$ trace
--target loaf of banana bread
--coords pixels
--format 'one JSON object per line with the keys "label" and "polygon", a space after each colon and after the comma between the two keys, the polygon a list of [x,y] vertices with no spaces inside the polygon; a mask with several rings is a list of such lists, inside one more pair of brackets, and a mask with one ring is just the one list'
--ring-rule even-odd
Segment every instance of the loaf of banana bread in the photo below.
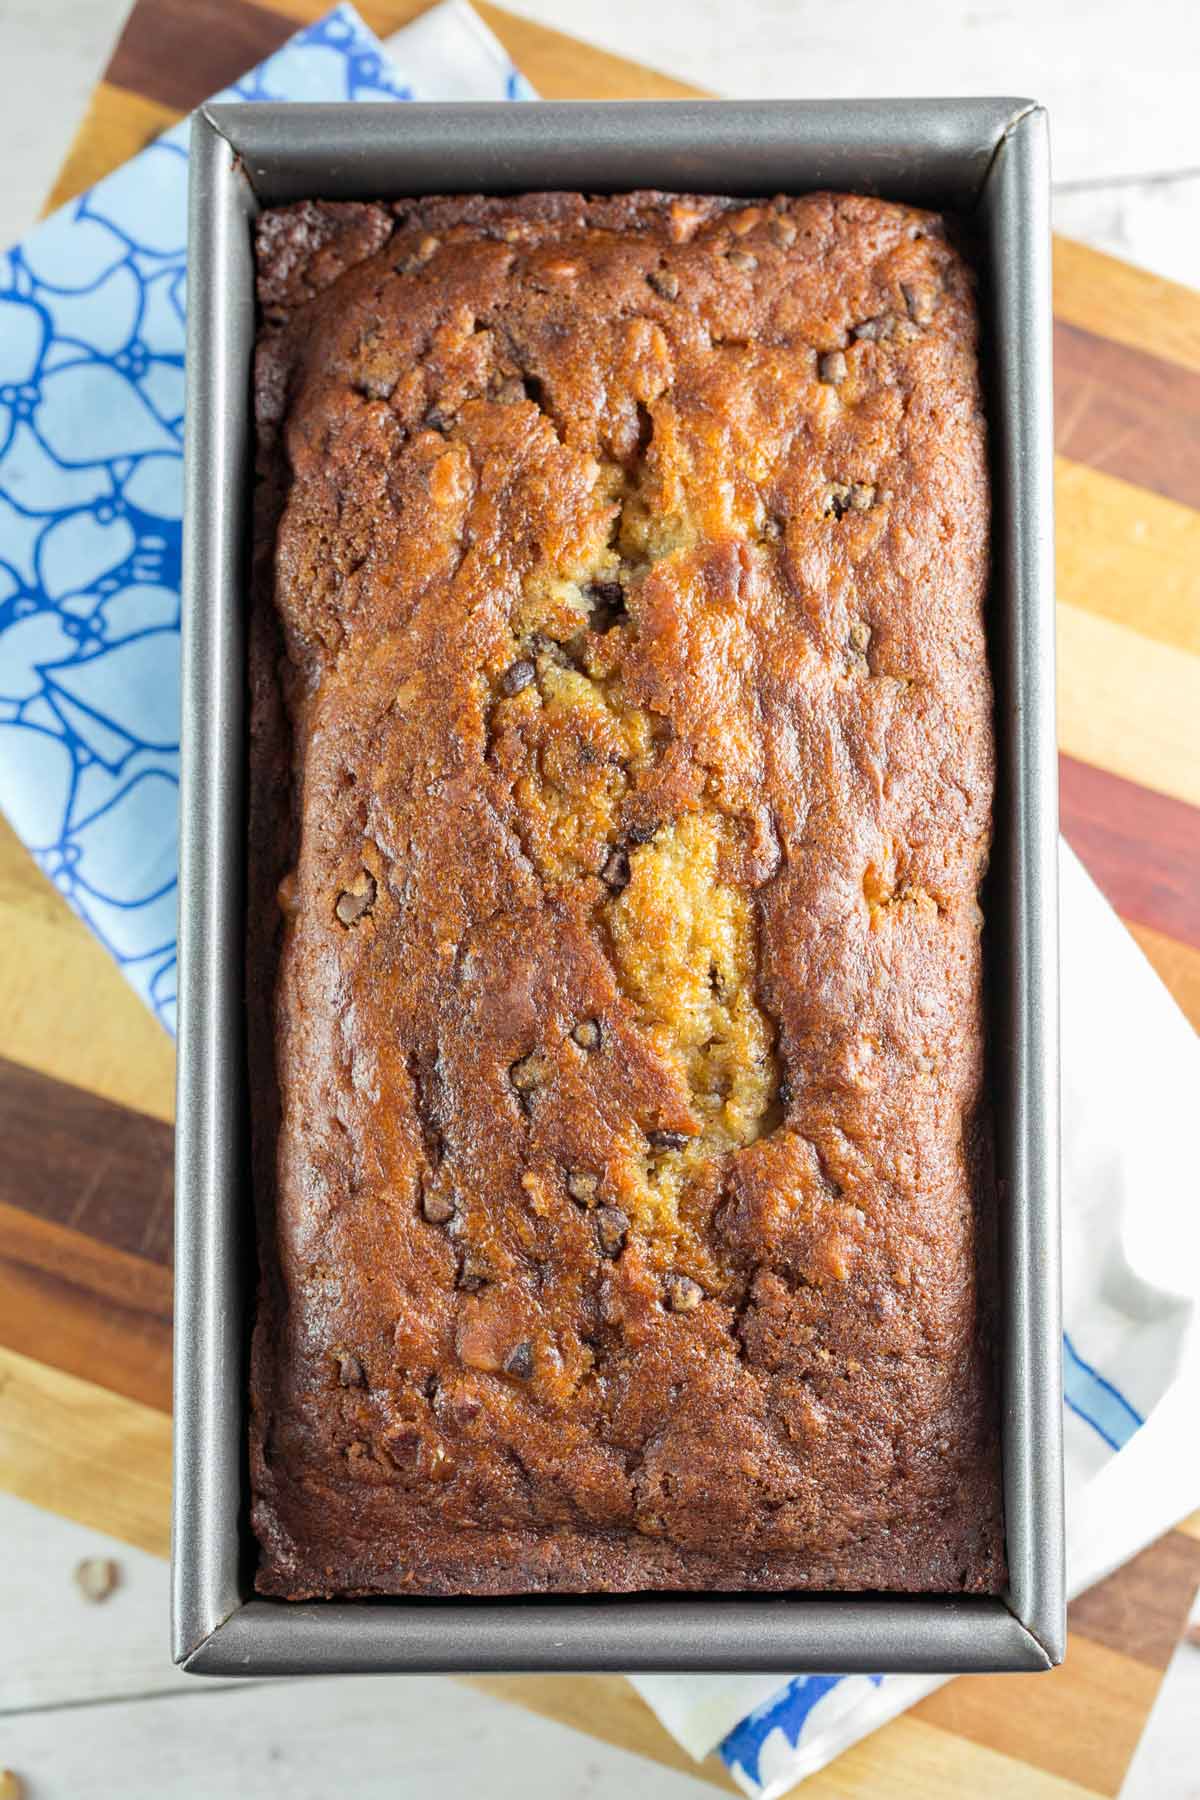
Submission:
{"label": "loaf of banana bread", "polygon": [[490,1594],[655,1589],[998,1591],[1005,1579],[994,1352],[994,1197],[984,1096],[980,889],[989,847],[994,749],[984,625],[989,506],[973,277],[938,216],[870,198],[824,194],[762,202],[650,193],[600,198],[546,194],[284,207],[260,218],[248,974],[251,1088],[262,1272],[253,1350],[251,1453],[259,1590],[277,1596]]}

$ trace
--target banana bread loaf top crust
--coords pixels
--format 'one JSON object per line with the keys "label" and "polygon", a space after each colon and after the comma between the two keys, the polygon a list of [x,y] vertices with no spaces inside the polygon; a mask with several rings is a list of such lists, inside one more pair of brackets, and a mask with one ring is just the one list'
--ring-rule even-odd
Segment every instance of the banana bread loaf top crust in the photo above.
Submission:
{"label": "banana bread loaf top crust", "polygon": [[991,1319],[994,1207],[982,1104],[981,885],[990,838],[993,750],[984,627],[989,501],[972,277],[936,216],[872,199],[827,194],[763,203],[645,193],[599,200],[562,194],[286,207],[259,219],[258,490],[253,621],[249,977],[256,1169],[263,1267],[253,1353],[252,1468],[261,1591],[284,1596],[715,1588],[999,1590],[1005,1581]]}

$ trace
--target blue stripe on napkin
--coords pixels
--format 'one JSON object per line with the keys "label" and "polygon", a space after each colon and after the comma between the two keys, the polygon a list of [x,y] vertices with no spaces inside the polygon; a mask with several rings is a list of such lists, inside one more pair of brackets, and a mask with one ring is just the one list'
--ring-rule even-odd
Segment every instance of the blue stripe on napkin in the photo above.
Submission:
{"label": "blue stripe on napkin", "polygon": [[1116,1386],[1079,1355],[1068,1334],[1064,1333],[1064,1401],[1069,1410],[1088,1423],[1113,1450],[1120,1450],[1145,1421]]}
{"label": "blue stripe on napkin", "polygon": [[[846,1706],[858,1704],[870,1688],[878,1687],[884,1678],[879,1675],[853,1677],[835,1674],[799,1676],[740,1721],[719,1744],[720,1756],[733,1773],[745,1782],[757,1786],[768,1781],[770,1772],[761,1767],[765,1747],[776,1732],[781,1736],[780,1751],[785,1745],[794,1751],[815,1722],[813,1713],[829,1711],[822,1703],[838,1693]],[[823,1729],[830,1722],[824,1718],[820,1722]]]}

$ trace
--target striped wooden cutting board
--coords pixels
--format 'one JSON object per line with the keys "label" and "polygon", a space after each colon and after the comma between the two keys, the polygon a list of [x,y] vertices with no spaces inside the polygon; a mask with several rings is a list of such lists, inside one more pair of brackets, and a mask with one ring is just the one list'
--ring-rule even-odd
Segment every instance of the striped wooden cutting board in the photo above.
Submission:
{"label": "striped wooden cutting board", "polygon": [[[0,1487],[165,1555],[168,1544],[172,1051],[162,1032],[2,825],[0,832]],[[1200,297],[1068,242],[1058,242],[1055,263],[1063,830],[1194,1023],[1200,1024],[1200,561]],[[812,1799],[889,1793],[904,1797],[1116,1795],[1200,1575],[1200,1516],[1168,1536],[1073,1607],[1068,1663],[1050,1676],[959,1679],[857,1748],[805,1787]],[[138,0],[50,199],[57,205],[136,150],[149,137],[277,46],[297,22],[325,11],[325,0]],[[673,97],[692,89],[484,5],[479,9],[546,97]],[[528,1678],[482,1681],[490,1691],[677,1767],[694,1767],[620,1678]],[[421,0],[359,0],[367,22],[385,34],[421,10]],[[713,1759],[700,1772],[722,1787],[729,1781]]]}

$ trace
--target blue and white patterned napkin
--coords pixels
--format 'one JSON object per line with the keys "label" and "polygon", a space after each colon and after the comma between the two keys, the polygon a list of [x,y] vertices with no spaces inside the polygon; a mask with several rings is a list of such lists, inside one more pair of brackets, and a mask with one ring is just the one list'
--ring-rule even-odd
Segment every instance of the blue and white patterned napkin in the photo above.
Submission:
{"label": "blue and white patterned napkin", "polygon": [[[179,585],[186,215],[186,125],[182,125],[42,225],[0,262],[0,805],[29,849],[170,1030],[174,1028]],[[1200,1502],[1200,1204],[1190,1130],[1200,1078],[1197,1040],[1129,936],[1069,852],[1063,852],[1064,1226],[1069,1580],[1074,1593],[1117,1566]],[[740,1785],[757,1800],[772,1800],[939,1684],[921,1676],[644,1676],[635,1683],[667,1727],[698,1758],[717,1748]],[[311,100],[526,99],[531,90],[465,0],[446,0],[382,47],[347,5],[301,33],[221,98]]]}
{"label": "blue and white patterned napkin", "polygon": [[[174,1030],[179,676],[179,622],[187,161],[186,120],[42,224],[0,260],[0,806],[39,864],[105,946],[168,1030]],[[347,4],[310,26],[218,98],[252,100],[520,99],[532,92],[465,0],[448,0],[397,37],[390,56]]]}

